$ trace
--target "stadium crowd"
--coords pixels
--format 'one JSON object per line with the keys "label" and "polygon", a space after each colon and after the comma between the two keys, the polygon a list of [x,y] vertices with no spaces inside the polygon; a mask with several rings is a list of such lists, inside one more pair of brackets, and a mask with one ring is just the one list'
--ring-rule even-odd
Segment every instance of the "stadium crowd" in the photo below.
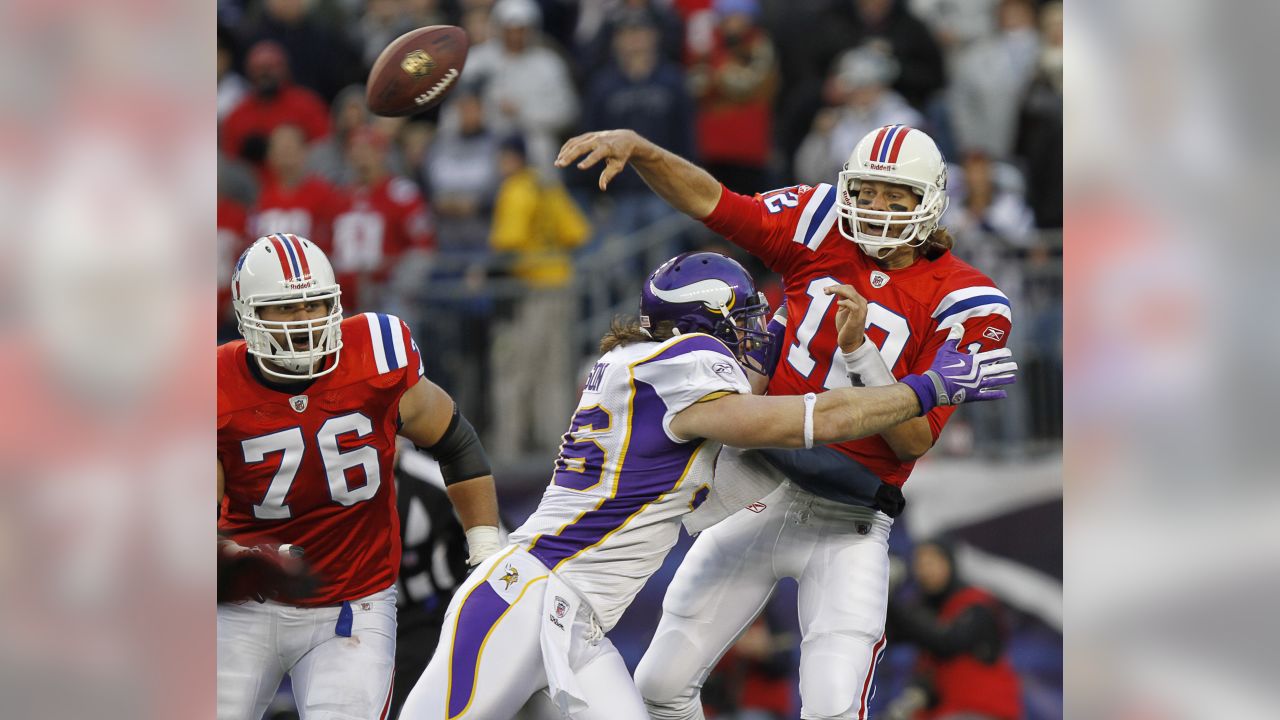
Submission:
{"label": "stadium crowd", "polygon": [[[602,194],[589,173],[553,170],[551,160],[562,139],[577,132],[625,126],[700,164],[735,191],[758,192],[788,184],[831,182],[858,137],[880,124],[903,123],[929,131],[950,161],[951,206],[943,222],[958,239],[957,253],[987,270],[1012,294],[1036,293],[1037,268],[1059,267],[1061,217],[1062,4],[1024,0],[243,0],[220,0],[218,40],[220,341],[236,336],[226,292],[234,261],[252,239],[270,230],[310,236],[331,253],[349,311],[375,307],[405,317],[431,346],[459,348],[454,358],[427,351],[429,370],[475,413],[500,458],[545,452],[558,442],[558,424],[573,400],[572,376],[581,358],[567,351],[576,260],[674,213],[629,170]],[[411,118],[374,118],[364,106],[362,82],[381,49],[404,31],[431,24],[456,24],[466,28],[472,44],[461,84],[441,107]],[[1052,298],[1043,312],[1019,317],[1024,345],[1054,358],[1059,307]],[[468,291],[446,306],[422,307],[423,290],[447,280]],[[537,367],[513,359],[516,344],[540,360]],[[704,237],[669,246],[679,251]]]}

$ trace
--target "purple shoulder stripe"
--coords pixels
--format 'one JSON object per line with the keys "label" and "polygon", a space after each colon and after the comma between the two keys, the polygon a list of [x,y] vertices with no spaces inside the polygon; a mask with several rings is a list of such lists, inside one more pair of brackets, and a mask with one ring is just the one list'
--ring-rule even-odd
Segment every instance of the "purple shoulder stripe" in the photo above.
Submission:
{"label": "purple shoulder stripe", "polygon": [[637,364],[642,365],[664,361],[696,350],[705,350],[720,353],[731,359],[736,360],[733,354],[723,342],[709,335],[700,333],[680,337],[660,353]]}

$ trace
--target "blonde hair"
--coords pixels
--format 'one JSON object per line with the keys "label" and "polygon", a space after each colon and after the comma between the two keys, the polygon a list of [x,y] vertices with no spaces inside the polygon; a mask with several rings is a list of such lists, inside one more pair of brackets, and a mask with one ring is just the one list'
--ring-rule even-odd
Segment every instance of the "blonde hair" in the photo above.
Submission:
{"label": "blonde hair", "polygon": [[610,328],[601,339],[599,349],[601,353],[606,353],[616,348],[639,342],[663,341],[675,336],[675,323],[669,320],[661,322],[652,330],[648,330],[642,327],[637,317],[616,316],[612,321]]}
{"label": "blonde hair", "polygon": [[938,226],[919,248],[920,255],[931,260],[935,259],[954,247],[954,238],[945,227]]}

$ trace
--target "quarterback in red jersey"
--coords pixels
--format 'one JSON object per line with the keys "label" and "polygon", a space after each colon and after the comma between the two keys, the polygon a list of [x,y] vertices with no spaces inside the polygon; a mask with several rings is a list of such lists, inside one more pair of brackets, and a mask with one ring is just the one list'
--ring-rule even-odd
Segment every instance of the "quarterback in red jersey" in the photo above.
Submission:
{"label": "quarterback in red jersey", "polygon": [[[238,260],[231,282],[232,301],[243,339],[218,347],[218,429],[219,567],[241,576],[220,579],[219,586],[239,594],[218,606],[218,719],[259,719],[287,671],[302,717],[382,718],[389,705],[396,631],[395,587],[401,552],[393,477],[395,435],[402,435],[438,458],[450,497],[465,527],[473,565],[497,550],[497,505],[489,466],[473,429],[444,391],[424,377],[419,351],[406,324],[393,316],[371,312],[343,320],[339,286],[325,254],[306,238],[280,233],[259,238]],[[303,556],[312,582],[299,582],[296,555]]]}
{"label": "quarterback in red jersey", "polygon": [[[627,130],[591,133],[568,140],[556,161],[561,167],[577,160],[583,170],[605,160],[601,189],[629,163],[661,198],[753,254],[782,275],[787,309],[783,347],[768,385],[769,394],[802,394],[851,385],[884,385],[923,369],[956,325],[963,332],[961,346],[975,352],[1004,347],[1011,325],[1009,301],[988,278],[950,253],[952,238],[937,224],[947,205],[945,163],[932,138],[918,129],[897,125],[873,130],[858,143],[834,184],[798,185],[748,197],[731,192],[703,170]],[[772,450],[723,454],[716,473],[771,478],[777,487],[755,504],[701,533],[669,587],[656,637],[636,670],[636,681],[655,718],[701,718],[699,688],[710,667],[756,615],[781,577],[794,577],[800,584],[802,718],[865,718],[875,663],[883,649],[888,575],[887,530],[904,505],[901,489],[916,459],[932,447],[953,408],[939,408],[866,439],[808,450]],[[865,331],[839,336],[829,314],[854,308],[866,310]]]}

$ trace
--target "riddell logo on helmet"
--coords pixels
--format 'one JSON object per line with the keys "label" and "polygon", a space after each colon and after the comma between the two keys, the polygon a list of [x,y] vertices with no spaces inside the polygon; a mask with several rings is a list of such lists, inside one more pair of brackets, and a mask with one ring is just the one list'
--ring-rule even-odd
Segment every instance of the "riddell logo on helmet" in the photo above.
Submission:
{"label": "riddell logo on helmet", "polygon": [[310,278],[303,280],[288,280],[284,283],[287,288],[291,290],[303,290],[312,288],[315,284],[314,280]]}
{"label": "riddell logo on helmet", "polygon": [[891,171],[897,168],[895,163],[887,163],[871,162],[869,165],[869,169],[877,171]]}

